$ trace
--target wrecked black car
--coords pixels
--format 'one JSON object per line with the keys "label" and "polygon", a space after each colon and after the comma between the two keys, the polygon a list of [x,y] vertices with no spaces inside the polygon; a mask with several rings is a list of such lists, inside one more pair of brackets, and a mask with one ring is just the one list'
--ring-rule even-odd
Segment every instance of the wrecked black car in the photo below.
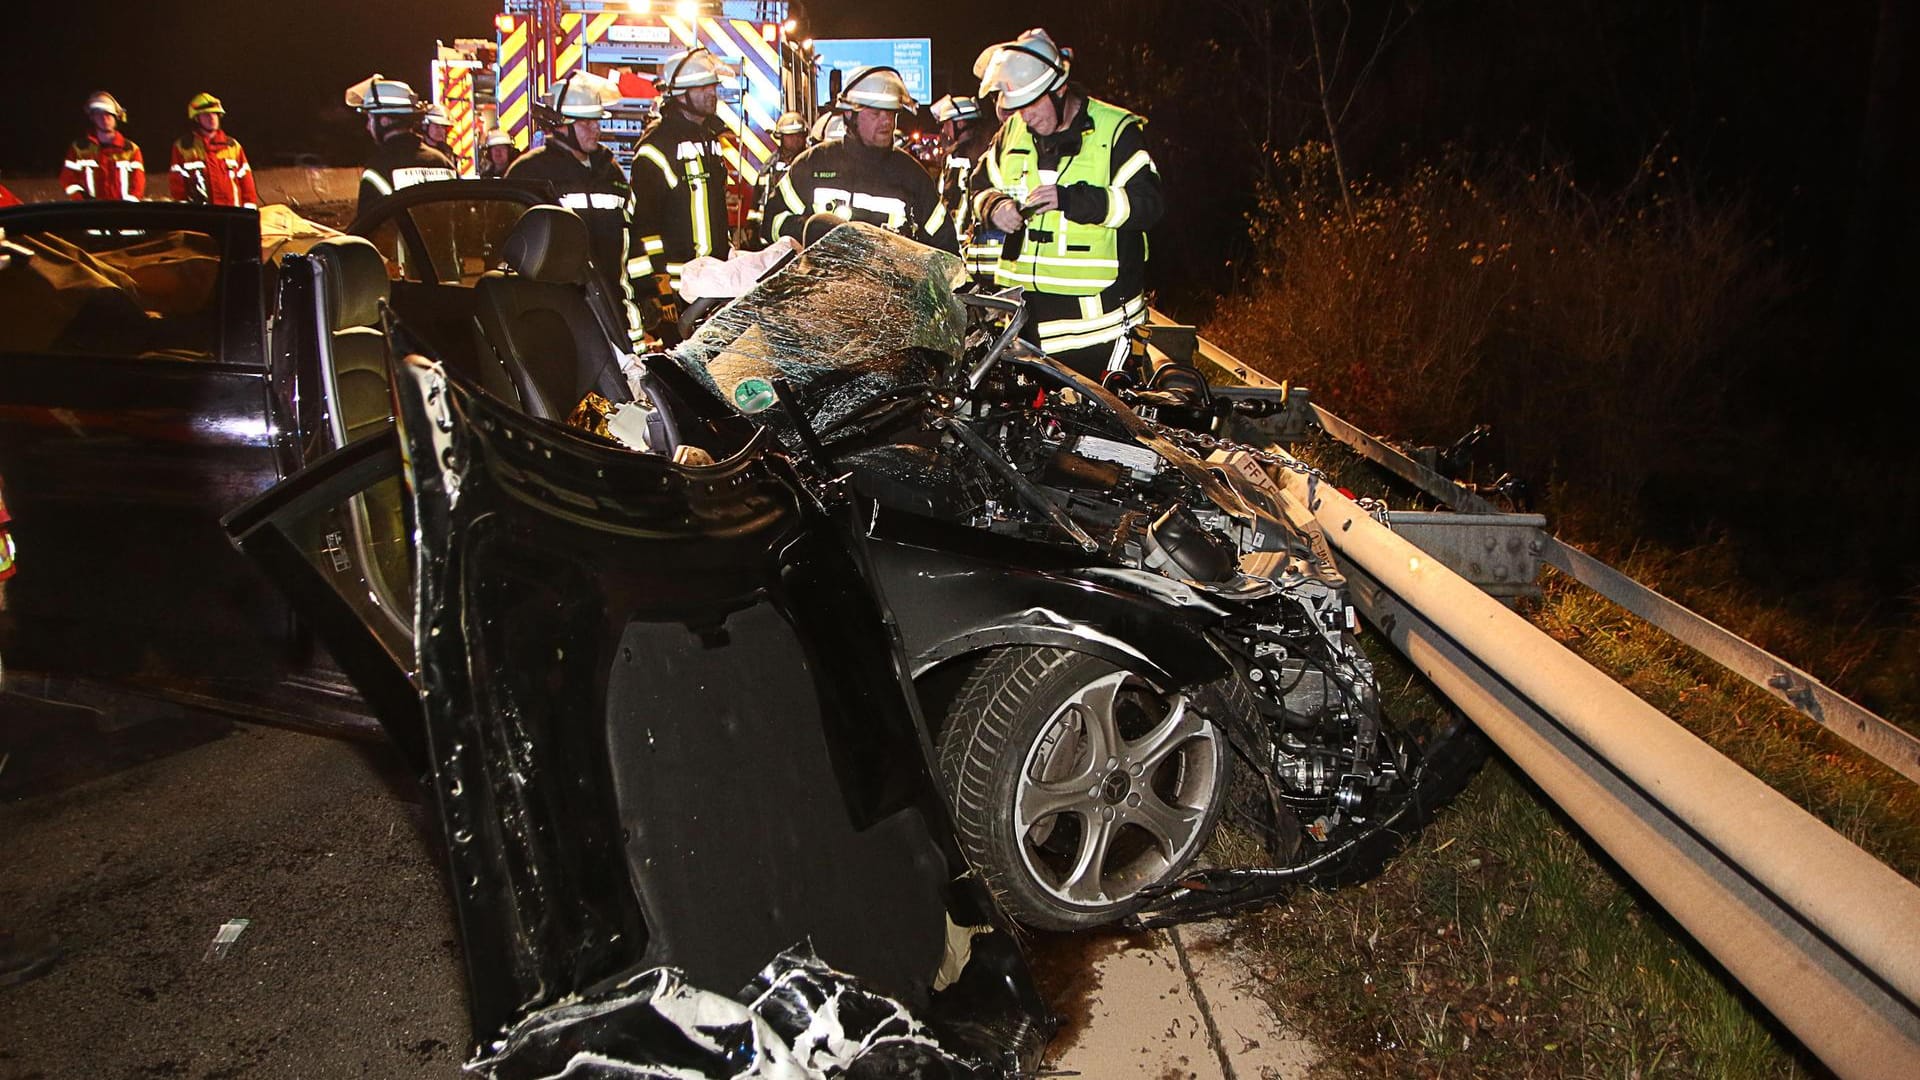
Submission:
{"label": "wrecked black car", "polygon": [[[773,433],[828,502],[848,502],[930,715],[963,846],[1002,904],[1023,924],[1073,930],[1123,919],[1146,925],[1242,906],[1301,883],[1335,883],[1370,875],[1478,765],[1482,747],[1459,718],[1411,725],[1383,715],[1343,581],[1310,517],[1274,480],[1292,460],[1148,419],[1126,400],[1038,354],[1018,336],[1025,315],[1016,293],[984,294],[960,282],[953,260],[872,229],[849,226],[830,234],[712,318],[670,361],[706,393],[680,392],[659,407],[699,419],[676,424],[680,437],[736,446],[738,420]],[[1259,842],[1270,864],[1191,869],[1222,822]],[[1164,410],[1166,393],[1136,395]]]}
{"label": "wrecked black car", "polygon": [[790,1062],[826,1074],[861,1060],[919,1075],[1017,1075],[1032,1070],[1049,1029],[1017,944],[1017,923],[1056,929],[1188,919],[1370,874],[1466,779],[1479,750],[1462,721],[1414,724],[1382,713],[1339,577],[1305,514],[1272,481],[1284,459],[1164,424],[1022,345],[1020,298],[965,288],[955,259],[858,225],[836,229],[721,310],[675,352],[635,359],[615,349],[609,307],[588,283],[585,228],[564,210],[537,208],[449,280],[428,251],[337,239],[279,259],[271,318],[273,430],[306,465],[226,521],[431,788],[469,964],[477,1073],[548,1076],[580,1065],[683,1068],[696,1075],[775,1075]]}
{"label": "wrecked black car", "polygon": [[[822,959],[965,1035],[1037,1030],[1025,991],[999,1003],[996,1021],[953,1020],[956,985],[1015,986],[1018,954],[985,960],[978,943],[1011,941],[1002,918],[1053,929],[1188,919],[1371,873],[1472,771],[1479,749],[1460,723],[1411,729],[1383,716],[1340,579],[1309,521],[1272,480],[1280,459],[1149,421],[1124,401],[1021,345],[1019,298],[962,289],[956,260],[876,230],[848,225],[820,240],[713,316],[683,347],[625,364],[624,387],[547,351],[525,357],[583,401],[562,423],[504,404],[422,355],[396,365],[397,431],[352,443],[230,522],[250,551],[276,569],[396,734],[430,764],[465,912],[476,987],[476,1033],[501,1029],[654,963],[685,967],[702,986],[731,986],[788,936],[810,933]],[[868,936],[829,940],[833,925],[878,926],[866,882],[914,882],[946,899],[920,906],[975,946],[955,985],[941,984],[931,947],[915,961]],[[585,234],[568,214],[529,211],[507,247],[551,268],[583,257]],[[538,899],[636,918],[559,929],[522,907]],[[1223,826],[1252,837],[1266,856],[1254,867],[1207,854]],[[927,832],[889,850],[875,830],[910,806]],[[802,822],[851,824],[854,847],[792,837]],[[824,906],[781,901],[764,879],[806,866],[793,885]],[[518,970],[547,974],[478,993],[516,955]],[[851,892],[817,883],[821,864],[848,868]],[[412,630],[389,616],[403,596],[416,597]],[[932,917],[899,937],[932,942]],[[890,898],[881,905],[900,920],[913,906]]]}

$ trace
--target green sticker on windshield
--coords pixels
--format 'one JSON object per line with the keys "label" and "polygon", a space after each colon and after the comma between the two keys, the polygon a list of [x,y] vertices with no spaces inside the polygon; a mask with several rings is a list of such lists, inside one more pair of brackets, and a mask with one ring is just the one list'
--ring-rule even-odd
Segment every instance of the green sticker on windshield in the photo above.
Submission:
{"label": "green sticker on windshield", "polygon": [[763,411],[775,403],[776,397],[772,386],[767,380],[757,377],[748,377],[735,384],[732,391],[733,402],[744,413],[751,414]]}

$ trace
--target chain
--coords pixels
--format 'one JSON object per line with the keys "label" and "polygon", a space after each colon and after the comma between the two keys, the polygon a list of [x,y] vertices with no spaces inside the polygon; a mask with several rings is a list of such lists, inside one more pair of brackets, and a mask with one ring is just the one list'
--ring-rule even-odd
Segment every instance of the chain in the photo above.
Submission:
{"label": "chain", "polygon": [[[1176,427],[1141,416],[1141,420],[1156,434],[1204,459],[1207,454],[1216,451],[1245,453],[1264,465],[1300,475],[1338,489],[1338,485],[1322,470],[1290,456],[1209,434]],[[1389,507],[1385,500],[1366,497],[1354,498],[1355,505],[1381,525],[1391,527],[1387,517]]]}

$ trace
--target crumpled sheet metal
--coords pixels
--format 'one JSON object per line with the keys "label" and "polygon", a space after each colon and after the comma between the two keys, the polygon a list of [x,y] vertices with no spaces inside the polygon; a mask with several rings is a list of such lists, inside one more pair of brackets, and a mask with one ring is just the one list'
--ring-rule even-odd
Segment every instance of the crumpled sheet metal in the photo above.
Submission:
{"label": "crumpled sheet metal", "polygon": [[[806,415],[817,431],[825,430],[863,406],[906,385],[931,381],[944,365],[957,362],[963,351],[967,318],[953,291],[965,278],[959,258],[871,226],[850,224],[838,227],[802,251],[795,260],[716,313],[671,355],[682,367],[744,416],[764,412],[774,405],[772,379],[784,378],[802,398]],[[785,425],[777,412],[761,418],[779,429]]]}
{"label": "crumpled sheet metal", "polygon": [[676,969],[662,967],[640,972],[600,995],[566,1000],[522,1018],[488,1053],[466,1064],[464,1072],[491,1080],[537,1080],[550,1077],[669,1080],[811,1080],[828,1077],[960,1078],[975,1075],[971,1065],[948,1053],[900,1002],[863,989],[850,977],[827,966],[804,945],[782,952],[734,999],[690,985]]}

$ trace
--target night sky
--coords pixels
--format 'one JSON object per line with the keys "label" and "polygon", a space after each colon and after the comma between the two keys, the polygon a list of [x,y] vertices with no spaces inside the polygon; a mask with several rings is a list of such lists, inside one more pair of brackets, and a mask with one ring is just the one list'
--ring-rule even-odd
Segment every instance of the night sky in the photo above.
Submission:
{"label": "night sky", "polygon": [[[497,3],[485,0],[331,0],[309,5],[284,5],[254,0],[201,0],[152,4],[113,3],[107,16],[97,6],[22,0],[8,14],[9,55],[0,70],[0,99],[10,103],[0,154],[3,175],[48,175],[57,170],[65,145],[84,130],[83,102],[96,88],[112,91],[132,114],[128,131],[152,157],[184,128],[184,104],[195,92],[212,91],[226,103],[230,128],[260,165],[271,165],[297,153],[318,153],[346,164],[362,150],[359,123],[340,105],[343,88],[376,71],[407,80],[424,93],[435,39],[490,36]],[[932,0],[815,0],[802,15],[802,34],[818,37],[917,36],[933,38],[936,76],[965,77],[976,53],[987,44],[1012,37],[1032,23],[1031,9],[1008,3],[939,3]]]}

